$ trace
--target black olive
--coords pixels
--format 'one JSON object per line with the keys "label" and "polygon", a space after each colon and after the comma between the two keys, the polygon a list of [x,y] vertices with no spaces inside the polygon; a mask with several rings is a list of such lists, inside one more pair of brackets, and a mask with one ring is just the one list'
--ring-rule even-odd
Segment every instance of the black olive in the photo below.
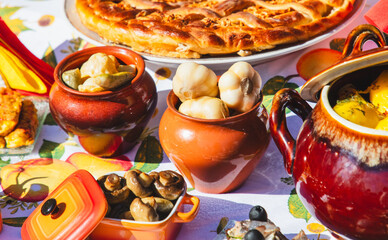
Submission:
{"label": "black olive", "polygon": [[249,213],[249,219],[252,220],[260,221],[265,222],[268,220],[267,215],[267,214],[264,208],[258,205],[253,207],[252,207]]}
{"label": "black olive", "polygon": [[261,233],[261,232],[255,229],[252,229],[248,231],[245,235],[243,239],[244,240],[265,240],[264,236]]}

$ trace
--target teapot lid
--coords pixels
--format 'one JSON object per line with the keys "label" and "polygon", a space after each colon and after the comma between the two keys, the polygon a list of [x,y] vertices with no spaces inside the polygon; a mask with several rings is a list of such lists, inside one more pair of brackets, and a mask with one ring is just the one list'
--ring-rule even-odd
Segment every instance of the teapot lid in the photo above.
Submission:
{"label": "teapot lid", "polygon": [[92,175],[87,170],[78,170],[71,175],[58,186],[29,216],[23,224],[21,232],[22,239],[52,239],[56,238],[65,239],[85,239],[89,235],[105,216],[108,208],[108,204],[102,190]]}
{"label": "teapot lid", "polygon": [[[303,99],[310,101],[317,102],[319,99],[319,95],[322,88],[343,76],[352,72],[365,68],[382,64],[388,64],[388,49],[385,38],[382,32],[371,24],[363,24],[352,30],[352,31],[346,39],[343,51],[343,59],[333,66],[322,71],[310,79],[302,86],[300,94]],[[380,47],[362,52],[362,45],[369,40],[373,41]]]}

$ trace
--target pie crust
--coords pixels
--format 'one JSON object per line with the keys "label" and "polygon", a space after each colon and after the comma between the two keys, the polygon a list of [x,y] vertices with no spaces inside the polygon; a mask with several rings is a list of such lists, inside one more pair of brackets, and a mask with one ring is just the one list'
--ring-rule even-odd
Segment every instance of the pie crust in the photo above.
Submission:
{"label": "pie crust", "polygon": [[151,0],[76,0],[76,8],[82,22],[88,28],[97,33],[104,39],[110,42],[126,45],[139,52],[149,53],[154,55],[181,58],[199,58],[204,55],[216,56],[236,53],[241,56],[245,56],[281,45],[308,40],[319,35],[341,23],[352,10],[355,0]]}

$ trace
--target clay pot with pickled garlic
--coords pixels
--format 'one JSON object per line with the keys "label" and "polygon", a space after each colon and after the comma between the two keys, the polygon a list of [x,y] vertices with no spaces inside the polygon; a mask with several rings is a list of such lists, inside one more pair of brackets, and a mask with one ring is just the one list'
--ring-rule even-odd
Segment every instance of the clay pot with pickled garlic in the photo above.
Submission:
{"label": "clay pot with pickled garlic", "polygon": [[[359,125],[343,118],[333,110],[344,86],[348,84],[354,85],[357,90],[364,91],[388,66],[388,48],[384,38],[380,31],[371,25],[360,25],[348,35],[343,54],[344,58],[340,62],[312,77],[301,89],[301,95],[290,89],[283,89],[274,96],[270,117],[270,127],[273,138],[284,158],[285,167],[294,180],[299,197],[308,211],[330,230],[350,239],[388,239],[388,131],[378,130]],[[285,112],[286,106],[304,120],[297,139],[293,138],[287,130]],[[372,50],[362,51],[362,47],[366,40],[372,40],[380,46]],[[313,110],[305,100],[318,101]]]}
{"label": "clay pot with pickled garlic", "polygon": [[169,158],[196,190],[209,193],[220,193],[232,191],[242,184],[249,176],[259,162],[268,145],[270,136],[268,127],[268,119],[266,109],[261,107],[262,99],[262,95],[253,108],[246,112],[233,116],[221,119],[204,119],[192,117],[183,114],[178,111],[179,100],[172,90],[168,95],[167,100],[168,107],[162,117],[159,128],[159,136],[163,149]]}
{"label": "clay pot with pickled garlic", "polygon": [[[155,109],[157,101],[157,95],[155,83],[151,77],[145,70],[145,63],[141,56],[131,50],[124,48],[112,46],[105,46],[85,49],[71,54],[62,60],[57,66],[54,73],[55,81],[50,93],[50,109],[53,117],[60,127],[68,133],[78,136],[79,142],[86,151],[97,156],[108,157],[120,155],[129,151],[135,144],[151,117]],[[115,56],[120,63],[127,65],[134,64],[136,68],[136,75],[129,83],[114,89],[100,92],[81,92],[66,85],[62,80],[62,75],[65,71],[81,67],[81,65],[89,59],[89,57],[97,53],[103,53]]]}

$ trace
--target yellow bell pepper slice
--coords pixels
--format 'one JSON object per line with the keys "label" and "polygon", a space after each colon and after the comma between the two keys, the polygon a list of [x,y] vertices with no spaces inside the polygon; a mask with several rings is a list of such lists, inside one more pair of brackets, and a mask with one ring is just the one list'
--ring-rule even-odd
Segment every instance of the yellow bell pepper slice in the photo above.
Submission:
{"label": "yellow bell pepper slice", "polygon": [[0,74],[7,86],[13,89],[16,89],[43,94],[47,92],[47,88],[38,75],[33,71],[26,66],[19,58],[9,51],[3,47],[0,47]]}

